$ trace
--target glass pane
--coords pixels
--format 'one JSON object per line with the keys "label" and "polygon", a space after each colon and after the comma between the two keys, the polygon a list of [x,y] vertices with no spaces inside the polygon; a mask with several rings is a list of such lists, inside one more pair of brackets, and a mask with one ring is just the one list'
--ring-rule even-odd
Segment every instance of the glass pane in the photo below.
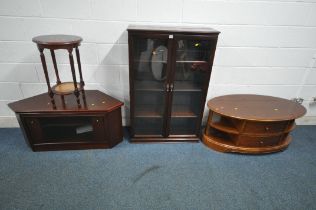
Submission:
{"label": "glass pane", "polygon": [[194,135],[196,130],[196,123],[194,119],[193,122],[191,118],[172,118],[171,121],[171,126],[170,124],[171,129],[170,131],[170,135]]}
{"label": "glass pane", "polygon": [[145,80],[147,86],[154,85],[152,86],[162,85],[166,79],[167,73],[166,69],[168,52],[167,45],[168,40],[160,39],[153,39],[135,38],[133,41],[134,46],[133,48],[134,52],[133,53],[134,71],[136,82],[144,82]]}
{"label": "glass pane", "polygon": [[186,62],[195,61],[193,62],[200,61],[209,61],[210,53],[210,46],[211,44],[209,40],[179,40],[177,43],[177,61],[182,61]]}
{"label": "glass pane", "polygon": [[161,136],[163,131],[162,129],[163,118],[135,118],[134,121],[134,129],[135,135],[146,135]]}
{"label": "glass pane", "polygon": [[53,140],[63,141],[67,140],[68,141],[72,141],[93,140],[93,135],[94,131],[93,127],[92,118],[90,117],[79,116],[75,117],[44,117],[39,119],[41,125],[43,130],[43,137],[42,142]]}
{"label": "glass pane", "polygon": [[188,91],[173,91],[172,110],[171,114],[170,135],[194,135],[198,117],[200,113],[200,109],[202,93],[201,91],[197,92],[193,91],[194,92]]}
{"label": "glass pane", "polygon": [[178,40],[176,44],[176,66],[174,78],[173,98],[172,105],[170,135],[195,135],[197,122],[202,107],[201,101],[203,96],[202,91],[209,74],[210,68],[209,64],[211,43],[207,40]]}
{"label": "glass pane", "polygon": [[162,135],[163,123],[163,118],[165,106],[165,82],[167,75],[167,63],[168,51],[167,47],[168,39],[133,38],[133,52],[134,88],[134,131],[135,135]]}
{"label": "glass pane", "polygon": [[174,88],[175,90],[196,91],[201,91],[204,83],[205,75],[210,69],[209,61],[210,59],[210,49],[211,43],[207,40],[178,40],[176,47],[177,47],[176,54],[176,67]]}
{"label": "glass pane", "polygon": [[202,92],[187,92],[183,91],[177,92],[179,91],[174,91],[173,95],[172,106],[172,110],[171,117],[197,117],[199,113],[200,109],[201,100],[202,94]]}
{"label": "glass pane", "polygon": [[164,105],[164,96],[163,92],[145,91],[135,91],[135,104],[134,111],[135,117],[152,117],[156,118],[159,117],[163,117]]}

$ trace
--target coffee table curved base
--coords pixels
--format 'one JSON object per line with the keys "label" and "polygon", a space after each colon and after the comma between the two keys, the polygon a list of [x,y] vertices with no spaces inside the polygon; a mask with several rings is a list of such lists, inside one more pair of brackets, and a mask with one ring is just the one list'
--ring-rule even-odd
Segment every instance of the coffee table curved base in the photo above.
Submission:
{"label": "coffee table curved base", "polygon": [[292,138],[289,134],[288,137],[280,144],[275,146],[263,147],[249,147],[237,146],[223,143],[215,140],[208,136],[204,134],[203,135],[202,142],[208,147],[214,150],[221,152],[243,153],[250,154],[259,154],[272,153],[282,151],[286,149],[292,140]]}

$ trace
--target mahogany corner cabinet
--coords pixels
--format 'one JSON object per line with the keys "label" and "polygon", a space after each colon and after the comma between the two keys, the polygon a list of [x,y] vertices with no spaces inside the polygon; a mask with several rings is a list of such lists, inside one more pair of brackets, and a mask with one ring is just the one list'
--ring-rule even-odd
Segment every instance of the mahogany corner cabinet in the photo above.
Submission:
{"label": "mahogany corner cabinet", "polygon": [[128,29],[130,92],[130,124],[131,142],[166,142],[189,141],[199,141],[200,137],[201,124],[205,103],[216,47],[218,36],[220,32],[210,28],[175,27],[153,26],[144,26],[130,25]]}
{"label": "mahogany corner cabinet", "polygon": [[123,103],[97,90],[85,90],[84,107],[78,108],[75,95],[70,95],[64,100],[60,97],[54,96],[55,104],[55,108],[51,101],[50,96],[46,93],[11,103],[9,107],[15,112],[25,138],[33,151],[57,150],[82,149],[111,148],[123,140],[122,122],[121,115],[121,107]]}

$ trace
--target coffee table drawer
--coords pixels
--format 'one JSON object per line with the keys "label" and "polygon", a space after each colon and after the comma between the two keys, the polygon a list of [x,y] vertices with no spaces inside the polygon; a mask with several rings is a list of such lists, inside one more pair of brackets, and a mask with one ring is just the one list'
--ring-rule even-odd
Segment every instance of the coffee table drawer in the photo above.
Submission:
{"label": "coffee table drawer", "polygon": [[283,121],[284,122],[254,122],[248,121],[245,126],[244,129],[243,133],[248,133],[265,134],[274,133],[283,132],[285,129],[288,123]]}
{"label": "coffee table drawer", "polygon": [[241,145],[247,147],[258,147],[269,146],[273,146],[279,144],[279,142],[281,138],[281,136],[270,136],[266,137],[266,136],[263,137],[259,136],[255,136],[241,135],[240,137],[239,135],[238,143],[236,144]]}

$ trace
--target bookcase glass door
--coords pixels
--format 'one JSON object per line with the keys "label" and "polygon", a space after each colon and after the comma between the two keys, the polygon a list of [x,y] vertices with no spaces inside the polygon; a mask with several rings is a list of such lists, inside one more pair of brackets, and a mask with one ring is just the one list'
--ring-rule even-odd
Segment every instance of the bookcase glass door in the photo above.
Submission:
{"label": "bookcase glass door", "polygon": [[190,37],[191,38],[175,39],[174,48],[175,46],[175,63],[172,90],[172,101],[170,127],[170,135],[196,135],[196,130],[203,106],[201,98],[203,98],[203,93],[206,83],[209,79],[209,74],[211,70],[210,62],[211,44],[211,40],[203,40]]}
{"label": "bookcase glass door", "polygon": [[133,44],[132,53],[133,81],[134,86],[133,90],[134,102],[134,112],[133,125],[134,135],[138,135],[163,136],[164,132],[165,120],[166,98],[166,92],[165,85],[167,77],[168,49],[168,37],[164,36],[162,37],[156,36],[152,38],[138,36],[134,36],[132,42]]}

